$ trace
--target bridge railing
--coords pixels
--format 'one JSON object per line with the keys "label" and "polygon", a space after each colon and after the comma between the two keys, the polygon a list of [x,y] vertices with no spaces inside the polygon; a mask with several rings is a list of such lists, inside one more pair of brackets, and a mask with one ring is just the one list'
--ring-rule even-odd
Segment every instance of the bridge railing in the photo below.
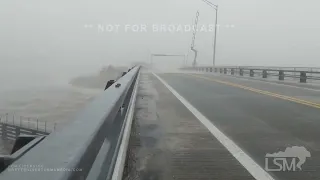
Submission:
{"label": "bridge railing", "polygon": [[320,68],[304,67],[274,67],[270,66],[270,67],[248,66],[214,66],[216,67],[210,66],[198,66],[196,67],[186,67],[180,68],[183,70],[203,72],[208,72],[226,74],[237,75],[241,76],[260,77],[264,78],[273,77],[277,77],[278,80],[285,80],[285,78],[294,79],[300,79],[298,80],[302,83],[306,83],[308,81],[313,82],[311,81],[320,80]]}
{"label": "bridge railing", "polygon": [[1,115],[0,116],[0,124],[6,125],[19,127],[21,128],[28,129],[31,131],[35,131],[44,132],[44,134],[48,134],[52,132],[56,129],[57,125],[57,123],[55,122],[46,121],[42,121],[36,118],[26,117],[13,114],[6,113]]}
{"label": "bridge railing", "polygon": [[42,135],[47,135],[50,133],[40,130],[39,128],[39,130],[27,128],[24,127],[11,124],[1,123],[0,121],[0,135],[3,140],[11,141],[15,141],[18,137],[18,136],[23,135],[37,135],[44,136]]}
{"label": "bridge railing", "polygon": [[111,179],[113,174],[120,146],[124,132],[126,121],[132,112],[128,113],[128,109],[130,109],[134,106],[133,95],[137,87],[137,79],[140,67],[135,67],[127,73],[94,99],[71,123],[54,131],[24,155],[14,162],[0,174],[0,180],[15,180],[19,179],[30,180],[40,179],[53,180],[90,180]]}

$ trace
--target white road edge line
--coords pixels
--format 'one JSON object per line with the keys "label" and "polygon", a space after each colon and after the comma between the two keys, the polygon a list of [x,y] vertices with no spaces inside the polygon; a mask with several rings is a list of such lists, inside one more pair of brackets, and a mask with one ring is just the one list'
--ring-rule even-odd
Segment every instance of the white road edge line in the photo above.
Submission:
{"label": "white road edge line", "polygon": [[273,180],[275,179],[262,168],[248,155],[238,146],[222,132],[209,120],[203,115],[194,107],[183,97],[178,93],[160,77],[156,74],[154,73],[152,74],[156,77],[173,93],[190,112],[204,125],[221,144],[230,152],[255,179],[262,180]]}
{"label": "white road edge line", "polygon": [[126,119],[126,123],[122,140],[116,162],[112,177],[112,180],[122,180],[123,176],[124,164],[126,160],[128,144],[130,139],[131,129],[133,118],[135,106],[135,102],[136,102],[138,88],[139,84],[140,72],[139,73],[136,80],[135,85],[132,96],[130,100],[130,105],[128,113]]}

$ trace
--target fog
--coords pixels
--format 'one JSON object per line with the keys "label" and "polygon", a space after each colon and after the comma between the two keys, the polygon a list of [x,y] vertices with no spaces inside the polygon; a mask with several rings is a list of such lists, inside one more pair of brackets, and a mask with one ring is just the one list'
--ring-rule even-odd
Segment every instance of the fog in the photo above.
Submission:
{"label": "fog", "polygon": [[[0,7],[0,71],[1,79],[14,79],[35,78],[59,82],[77,75],[97,72],[101,66],[110,64],[119,65],[125,65],[133,61],[149,61],[149,53],[163,53],[186,54],[190,45],[193,32],[154,32],[151,27],[155,24],[182,24],[193,24],[197,9],[200,13],[199,24],[206,25],[214,23],[215,13],[213,9],[200,0],[163,0],[159,1],[149,0],[121,1],[85,0],[59,0],[51,1],[31,0],[27,1],[9,0],[2,0]],[[212,2],[219,5],[219,28],[217,42],[217,53],[216,64],[221,65],[261,65],[284,66],[320,66],[318,49],[320,48],[319,21],[320,13],[317,9],[320,2],[315,0],[302,1],[294,0],[266,0],[262,1],[252,0],[217,0]],[[213,32],[198,32],[195,45],[199,53],[198,64],[212,64],[212,48]],[[139,25],[144,24],[148,27],[147,31],[139,32],[125,31],[125,25]],[[119,31],[102,31],[98,28],[99,24],[104,26],[112,24],[120,25]],[[166,57],[155,58],[158,64],[170,63]],[[191,64],[193,55],[191,52],[187,63]],[[181,63],[181,58],[169,59]]]}

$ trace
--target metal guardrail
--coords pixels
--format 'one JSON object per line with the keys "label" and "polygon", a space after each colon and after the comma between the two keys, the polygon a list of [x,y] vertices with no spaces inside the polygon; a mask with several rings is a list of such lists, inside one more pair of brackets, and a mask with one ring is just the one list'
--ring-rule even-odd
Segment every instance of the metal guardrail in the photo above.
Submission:
{"label": "metal guardrail", "polygon": [[119,79],[107,89],[99,95],[78,115],[74,121],[66,126],[58,129],[49,135],[36,146],[27,153],[12,164],[4,171],[0,175],[0,180],[15,180],[19,179],[30,180],[40,180],[44,179],[49,180],[103,180],[110,179],[113,172],[125,123],[127,112],[130,105],[132,93],[135,86],[140,67],[134,67],[124,76]]}
{"label": "metal guardrail", "polygon": [[248,75],[251,77],[261,76],[263,78],[268,78],[269,76],[278,77],[279,80],[284,80],[285,78],[298,79],[302,83],[306,83],[307,81],[320,80],[320,68],[304,67],[270,67],[248,66],[214,66],[216,67],[208,66],[199,66],[195,67],[184,67],[180,69],[183,70],[195,71],[204,72],[213,72],[217,73],[219,72],[223,74],[239,75],[241,76]]}
{"label": "metal guardrail", "polygon": [[13,162],[21,157],[45,138],[45,136],[33,135],[20,135],[14,145],[12,151],[10,155],[0,155],[0,172],[1,172],[9,166]]}

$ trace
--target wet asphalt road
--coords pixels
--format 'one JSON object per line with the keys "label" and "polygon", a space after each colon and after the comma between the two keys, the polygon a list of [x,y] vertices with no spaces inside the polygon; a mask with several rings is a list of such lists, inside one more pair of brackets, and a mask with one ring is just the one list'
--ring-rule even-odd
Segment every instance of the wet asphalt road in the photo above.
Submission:
{"label": "wet asphalt road", "polygon": [[156,77],[149,73],[143,72],[140,79],[135,114],[132,128],[124,177],[124,180],[131,180],[135,179],[148,180],[193,180],[197,179],[206,180],[218,179],[229,180],[249,180],[254,179],[247,171],[219,142],[196,118]]}
{"label": "wet asphalt road", "polygon": [[[185,74],[160,74],[161,77],[182,96],[187,100],[199,111],[210,120],[222,131],[240,147],[262,167],[265,168],[265,154],[283,151],[288,147],[297,146],[304,147],[311,153],[311,157],[306,159],[306,162],[302,166],[302,170],[278,172],[268,172],[276,179],[286,179],[290,180],[299,179],[320,179],[320,109],[307,104],[319,103],[320,92],[303,89],[270,84],[259,81],[248,81],[230,77],[220,76],[202,75],[192,76]],[[263,94],[235,86],[234,84],[243,86],[272,93],[272,95]],[[299,99],[298,103],[274,96],[278,94]]]}

